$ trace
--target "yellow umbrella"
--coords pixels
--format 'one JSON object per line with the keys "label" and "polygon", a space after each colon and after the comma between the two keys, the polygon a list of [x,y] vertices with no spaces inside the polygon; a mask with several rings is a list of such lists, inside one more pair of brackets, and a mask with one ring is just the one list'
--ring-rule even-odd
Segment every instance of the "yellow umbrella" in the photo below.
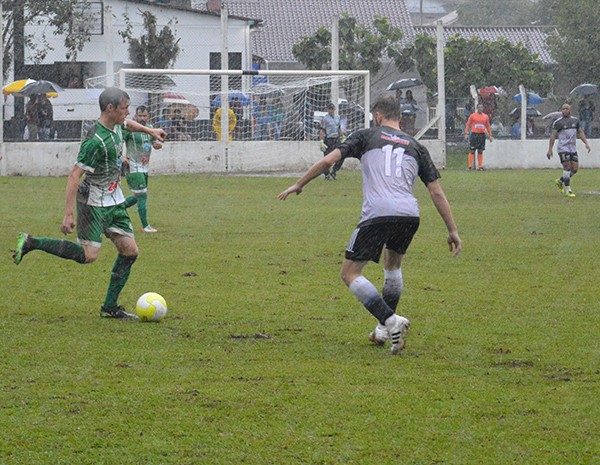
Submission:
{"label": "yellow umbrella", "polygon": [[[31,79],[21,79],[23,80],[18,80],[6,85],[2,89],[2,91],[5,96],[13,94],[13,95],[19,93],[25,86],[38,81]],[[58,92],[48,92],[46,94],[48,98],[54,98],[58,96]]]}
{"label": "yellow umbrella", "polygon": [[31,83],[36,82],[35,80],[31,79],[21,79],[23,80],[18,80],[6,85],[2,89],[2,91],[4,95],[8,95],[13,94],[19,92],[22,88]]}

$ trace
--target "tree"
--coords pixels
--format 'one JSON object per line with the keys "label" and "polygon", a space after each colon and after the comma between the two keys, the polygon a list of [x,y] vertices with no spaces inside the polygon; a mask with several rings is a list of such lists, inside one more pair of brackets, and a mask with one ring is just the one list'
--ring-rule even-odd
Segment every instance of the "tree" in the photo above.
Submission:
{"label": "tree", "polygon": [[552,11],[553,17],[558,33],[550,37],[548,41],[553,58],[558,62],[557,69],[559,74],[568,86],[573,87],[578,84],[585,82],[598,83],[598,68],[600,61],[600,17],[597,13],[597,0],[572,0],[568,2],[563,2],[555,0],[544,0],[544,5]]}
{"label": "tree", "polygon": [[52,49],[47,40],[46,31],[35,37],[31,34],[25,34],[24,29],[25,25],[34,26],[50,25],[53,29],[53,35],[65,36],[66,59],[75,61],[78,54],[89,40],[92,24],[91,19],[87,12],[88,0],[64,0],[58,1],[36,0],[1,0],[3,9],[3,36],[4,52],[3,61],[5,78],[12,66],[13,59],[16,58],[14,70],[16,79],[23,76],[18,76],[23,65],[25,50],[29,51],[34,63],[40,63]]}
{"label": "tree", "polygon": [[[515,91],[521,83],[528,89],[543,93],[549,92],[553,82],[552,75],[544,69],[544,65],[538,56],[530,52],[521,44],[513,45],[505,39],[494,41],[486,41],[475,37],[468,40],[458,36],[453,36],[445,44],[445,72],[446,94],[448,99],[464,98],[468,96],[468,88],[472,84],[479,88],[490,85],[501,86],[510,92]],[[405,53],[415,57],[416,66],[426,86],[430,89],[435,89],[437,85],[436,42],[434,38],[423,35],[417,35],[414,46],[407,49]]]}
{"label": "tree", "polygon": [[140,38],[134,38],[132,34],[132,26],[129,18],[125,17],[126,25],[126,29],[119,32],[123,39],[129,43],[128,53],[131,60],[135,67],[139,68],[160,69],[168,68],[172,66],[180,52],[179,43],[180,39],[176,38],[171,27],[174,22],[170,21],[158,32],[157,20],[155,15],[148,11],[139,11],[143,18],[143,24],[146,32]]}
{"label": "tree", "polygon": [[[403,35],[400,29],[392,27],[387,18],[381,17],[375,18],[373,22],[373,30],[359,24],[355,18],[344,12],[339,21],[339,65],[341,69],[354,70],[367,69],[374,75],[379,71],[382,65],[382,58],[386,56],[393,61],[401,61],[403,57],[399,43]],[[293,46],[292,51],[295,58],[309,69],[331,69],[331,33],[328,28],[322,27],[311,36],[305,37]]]}

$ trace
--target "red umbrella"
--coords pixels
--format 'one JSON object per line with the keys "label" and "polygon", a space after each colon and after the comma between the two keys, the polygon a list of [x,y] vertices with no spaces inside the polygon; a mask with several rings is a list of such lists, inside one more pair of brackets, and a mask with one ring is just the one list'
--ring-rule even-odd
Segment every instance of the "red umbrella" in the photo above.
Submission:
{"label": "red umbrella", "polygon": [[478,91],[479,95],[484,96],[488,96],[492,94],[496,94],[500,93],[498,87],[494,86],[489,86],[481,88]]}

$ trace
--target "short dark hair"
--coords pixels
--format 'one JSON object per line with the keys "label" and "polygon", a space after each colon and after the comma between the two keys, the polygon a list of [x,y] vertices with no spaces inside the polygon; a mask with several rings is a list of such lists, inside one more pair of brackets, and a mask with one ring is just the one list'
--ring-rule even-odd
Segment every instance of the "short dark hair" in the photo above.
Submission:
{"label": "short dark hair", "polygon": [[327,106],[328,111],[330,109],[335,109],[336,107],[334,103],[332,102],[330,102]]}
{"label": "short dark hair", "polygon": [[395,98],[390,96],[391,97],[382,97],[378,98],[372,107],[371,110],[372,113],[378,112],[386,119],[396,121],[400,121],[401,117],[401,111],[400,106]]}
{"label": "short dark hair", "polygon": [[123,100],[130,100],[129,95],[124,91],[116,87],[110,87],[101,92],[99,99],[99,105],[101,111],[105,111],[110,103],[116,108]]}
{"label": "short dark hair", "polygon": [[140,113],[143,112],[148,111],[148,109],[145,105],[141,105],[136,108],[136,113]]}

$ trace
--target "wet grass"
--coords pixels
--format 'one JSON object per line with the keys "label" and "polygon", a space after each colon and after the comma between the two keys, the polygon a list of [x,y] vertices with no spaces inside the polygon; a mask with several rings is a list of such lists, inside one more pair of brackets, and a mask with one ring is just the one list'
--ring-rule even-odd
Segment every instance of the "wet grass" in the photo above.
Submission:
{"label": "wet grass", "polygon": [[[33,252],[17,268],[8,259],[18,231],[57,237],[62,214],[65,178],[0,178],[0,240],[4,257],[0,262],[0,358],[0,464],[9,464],[457,464],[599,464],[597,433],[600,429],[600,367],[598,277],[600,170],[582,170],[572,182],[578,198],[564,199],[552,186],[558,171],[491,171],[475,173],[449,169],[441,174],[466,246],[461,258],[451,259],[445,243],[445,229],[421,185],[416,189],[422,206],[422,224],[403,265],[406,288],[400,310],[413,321],[406,351],[398,358],[368,344],[366,337],[374,322],[338,278],[344,247],[358,217],[361,192],[359,174],[342,171],[337,182],[314,181],[301,196],[279,203],[275,197],[292,179],[212,176],[159,176],[151,178],[149,210],[157,235],[137,235],[141,251],[121,301],[130,308],[141,293],[154,290],[165,296],[171,311],[159,325],[100,320],[98,314],[115,253],[105,241],[99,261],[86,267]],[[371,264],[365,274],[380,287],[382,280],[380,268]]]}

